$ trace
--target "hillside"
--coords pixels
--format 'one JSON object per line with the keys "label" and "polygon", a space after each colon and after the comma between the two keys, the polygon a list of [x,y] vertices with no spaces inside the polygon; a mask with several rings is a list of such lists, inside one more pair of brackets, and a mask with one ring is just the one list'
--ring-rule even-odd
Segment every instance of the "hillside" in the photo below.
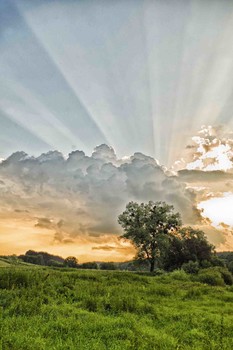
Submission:
{"label": "hillside", "polygon": [[8,267],[12,265],[8,262],[7,263],[7,259],[4,259],[0,258],[0,267]]}

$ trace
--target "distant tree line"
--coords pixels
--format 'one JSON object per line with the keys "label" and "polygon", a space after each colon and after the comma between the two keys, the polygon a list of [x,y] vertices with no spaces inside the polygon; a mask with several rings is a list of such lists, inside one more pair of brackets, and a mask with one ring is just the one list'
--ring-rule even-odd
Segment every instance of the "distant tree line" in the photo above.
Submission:
{"label": "distant tree line", "polygon": [[28,250],[24,255],[20,255],[18,258],[27,263],[29,263],[43,266],[47,266],[62,267],[64,264],[64,260],[62,257],[50,254],[49,253],[40,251],[41,252],[37,252],[33,250]]}
{"label": "distant tree line", "polygon": [[18,258],[24,262],[38,265],[43,266],[57,267],[62,268],[62,267],[86,269],[92,269],[111,270],[115,270],[119,267],[117,263],[109,262],[87,262],[80,264],[79,263],[77,258],[73,256],[70,256],[66,258],[65,259],[59,256],[47,253],[47,252],[40,251],[38,252],[33,250],[29,250],[23,255],[19,255]]}

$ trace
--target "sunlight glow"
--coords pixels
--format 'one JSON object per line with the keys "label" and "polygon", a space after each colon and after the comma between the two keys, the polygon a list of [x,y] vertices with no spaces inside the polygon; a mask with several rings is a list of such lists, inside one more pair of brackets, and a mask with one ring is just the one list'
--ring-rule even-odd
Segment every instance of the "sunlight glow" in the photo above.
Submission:
{"label": "sunlight glow", "polygon": [[202,215],[203,217],[208,218],[212,221],[213,226],[218,227],[219,229],[219,225],[223,223],[223,224],[227,225],[233,229],[233,194],[232,192],[225,192],[222,197],[216,197],[199,203],[198,208],[202,210],[203,210]]}
{"label": "sunlight glow", "polygon": [[[227,137],[227,138],[220,134],[222,133],[221,127],[217,127],[215,128],[211,126],[202,126],[202,128],[199,132],[199,136],[191,137],[195,144],[194,148],[196,148],[193,157],[193,161],[187,164],[186,169],[191,170],[196,169],[206,171],[212,171],[221,170],[225,171],[229,170],[233,168],[233,147],[232,149],[233,142],[232,138]],[[220,135],[216,135],[217,132]]]}

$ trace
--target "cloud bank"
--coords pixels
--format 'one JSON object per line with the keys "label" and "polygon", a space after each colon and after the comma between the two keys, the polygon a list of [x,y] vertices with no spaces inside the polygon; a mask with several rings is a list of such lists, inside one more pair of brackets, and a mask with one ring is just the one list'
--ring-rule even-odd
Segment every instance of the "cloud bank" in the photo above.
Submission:
{"label": "cloud bank", "polygon": [[[74,244],[78,238],[86,239],[94,242],[96,247],[101,248],[102,237],[117,235],[121,232],[117,220],[118,215],[124,210],[126,203],[131,200],[137,201],[160,200],[173,204],[176,210],[181,212],[185,224],[193,224],[199,222],[200,214],[196,207],[196,193],[191,189],[187,189],[185,184],[179,181],[177,177],[170,175],[165,168],[154,159],[141,153],[136,153],[129,157],[118,159],[113,148],[103,144],[95,148],[91,156],[87,156],[83,151],[73,151],[66,157],[58,151],[52,151],[42,154],[38,157],[33,157],[23,152],[14,153],[0,164],[0,200],[1,212],[16,215],[26,216],[36,229],[51,231],[51,244]],[[115,249],[120,250],[118,244]]]}

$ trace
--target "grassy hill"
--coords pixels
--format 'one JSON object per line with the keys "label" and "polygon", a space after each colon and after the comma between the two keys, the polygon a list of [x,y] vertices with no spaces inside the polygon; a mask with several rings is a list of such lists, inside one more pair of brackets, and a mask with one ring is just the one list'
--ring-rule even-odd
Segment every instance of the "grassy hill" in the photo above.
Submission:
{"label": "grassy hill", "polygon": [[148,350],[159,349],[164,350],[181,349],[185,350],[214,349],[233,349],[233,286],[210,286],[199,282],[191,281],[191,277],[182,271],[178,271],[160,276],[149,276],[135,273],[115,271],[92,271],[42,268],[38,269],[6,268],[0,270],[0,301],[2,308],[2,350],[40,350],[44,349],[75,350]]}
{"label": "grassy hill", "polygon": [[0,267],[8,267],[12,265],[5,259],[1,259],[0,257]]}
{"label": "grassy hill", "polygon": [[10,257],[4,256],[6,257],[0,257],[0,268],[3,267],[21,267],[19,268],[26,267],[31,268],[40,267],[39,265],[31,264],[32,263],[27,263],[23,261],[22,261],[16,257],[16,258],[9,256]]}

